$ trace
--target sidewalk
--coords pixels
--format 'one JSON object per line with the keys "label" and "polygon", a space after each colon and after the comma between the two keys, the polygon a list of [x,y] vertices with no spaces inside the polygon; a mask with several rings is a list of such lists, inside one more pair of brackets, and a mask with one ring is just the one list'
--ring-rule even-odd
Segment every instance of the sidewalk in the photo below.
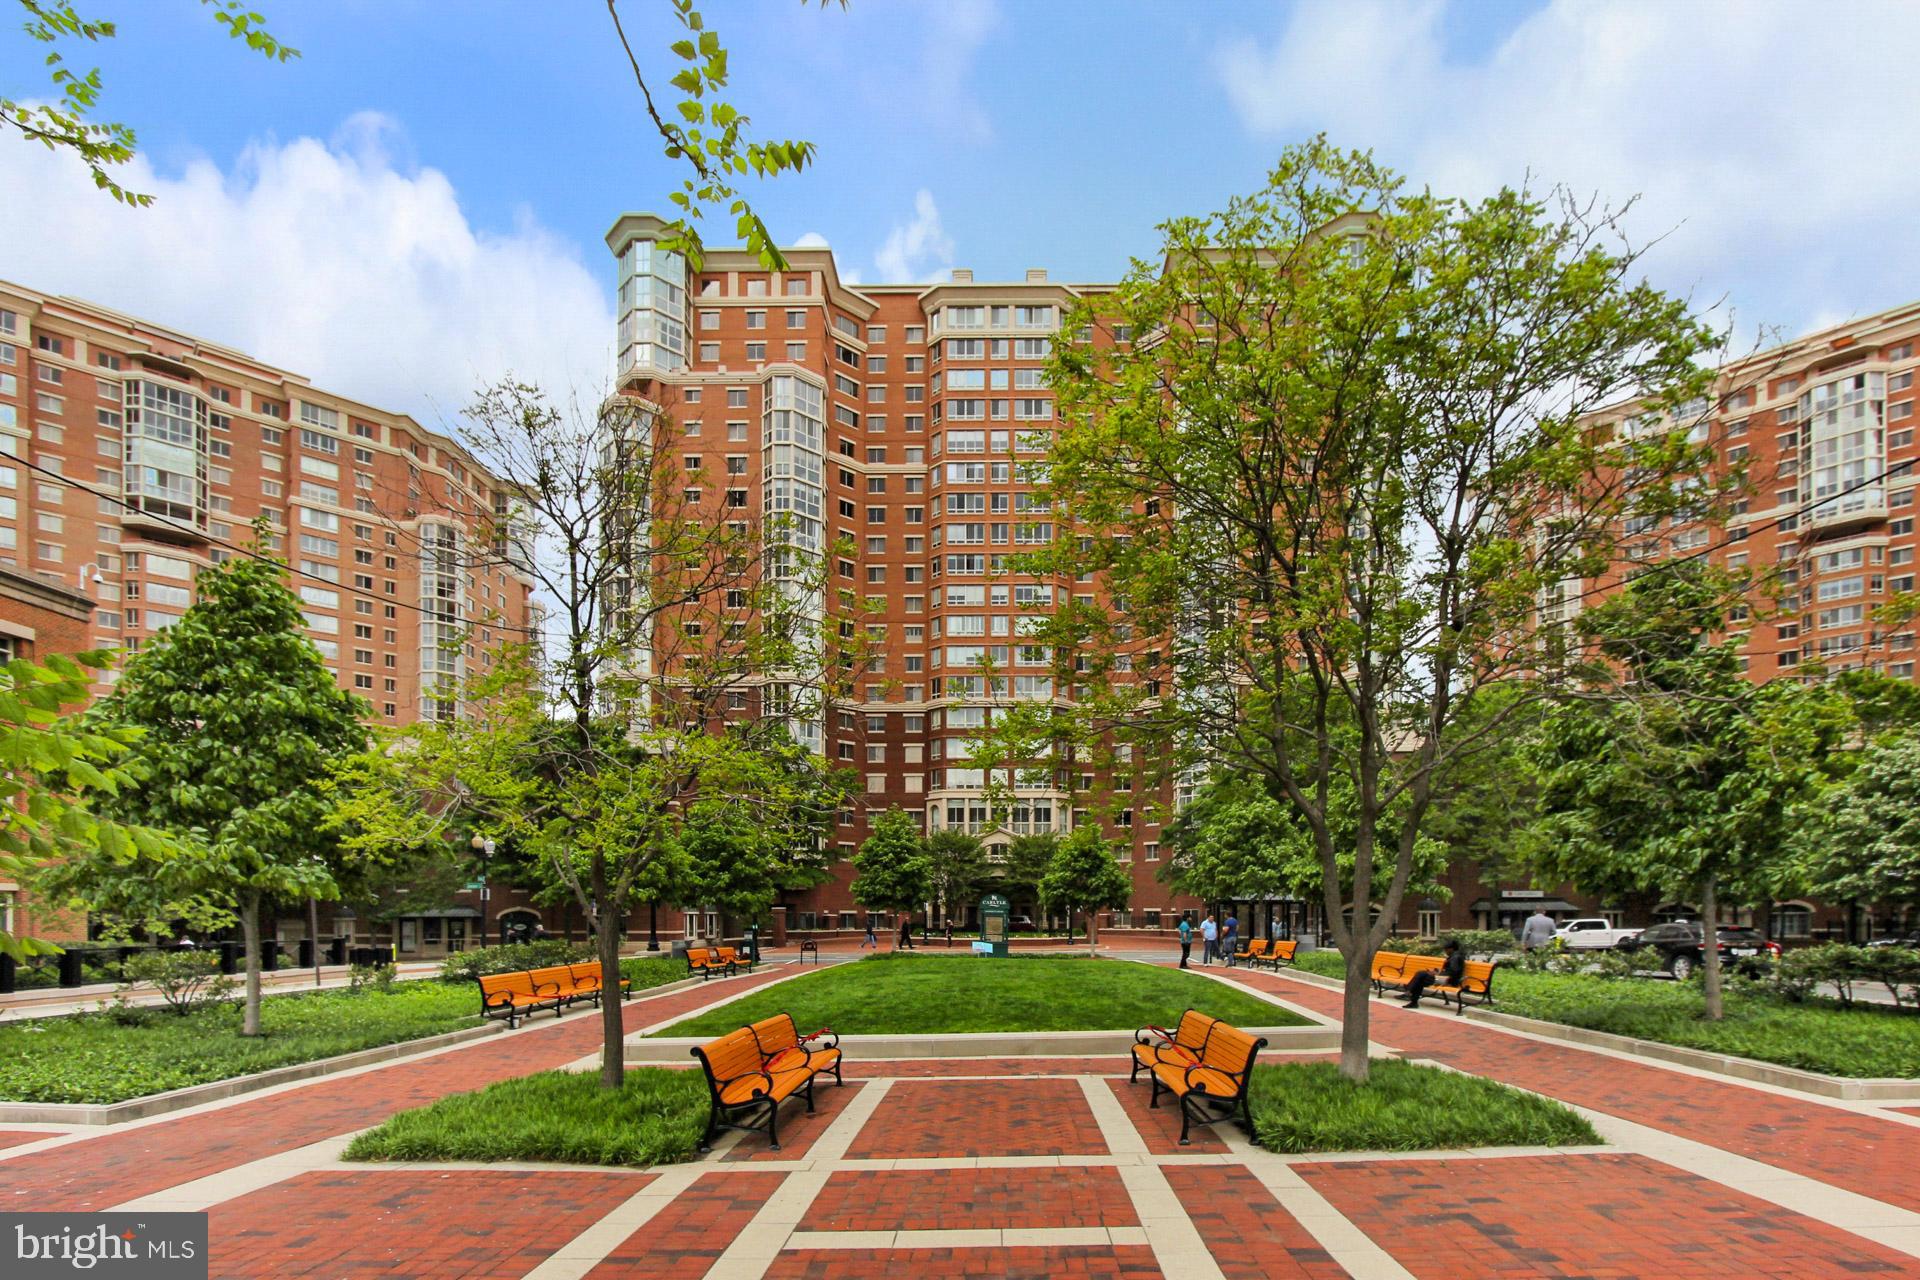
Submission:
{"label": "sidewalk", "polygon": [[[1485,1276],[1815,1280],[1920,1275],[1920,1194],[1910,1177],[1920,1120],[1891,1107],[1823,1101],[1379,1002],[1371,1026],[1377,1046],[1559,1098],[1588,1115],[1609,1146],[1283,1157],[1253,1147],[1234,1125],[1197,1129],[1192,1147],[1178,1147],[1178,1110],[1148,1107],[1146,1084],[1128,1084],[1126,1059],[1031,1058],[988,1076],[979,1061],[848,1062],[846,1087],[821,1089],[817,1114],[782,1116],[783,1151],[769,1151],[763,1136],[729,1133],[706,1158],[648,1171],[560,1165],[345,1164],[346,1137],[398,1110],[499,1079],[577,1062],[594,1051],[600,1024],[592,1015],[538,1021],[486,1041],[97,1133],[66,1135],[49,1126],[0,1135],[0,1183],[12,1208],[208,1211],[213,1275],[574,1279],[647,1274],[718,1280],[852,1280],[895,1274],[1132,1280],[1278,1277],[1445,1280]],[[632,1001],[623,1014],[630,1035],[799,974],[791,963]],[[1215,979],[1337,1016],[1339,994],[1281,975],[1213,969]]]}

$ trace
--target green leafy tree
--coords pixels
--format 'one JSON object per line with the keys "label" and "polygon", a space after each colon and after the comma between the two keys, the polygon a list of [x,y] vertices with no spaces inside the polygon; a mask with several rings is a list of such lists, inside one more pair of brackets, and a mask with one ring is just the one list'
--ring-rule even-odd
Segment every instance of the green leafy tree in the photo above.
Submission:
{"label": "green leafy tree", "polygon": [[[134,785],[138,766],[131,756],[142,735],[134,728],[90,723],[71,712],[89,697],[92,673],[108,666],[108,655],[92,651],[71,657],[52,654],[44,666],[14,658],[0,672],[0,875],[30,884],[43,899],[55,904],[73,900],[71,889],[59,878],[71,864],[126,868],[142,858],[158,861],[173,854],[175,844],[163,833],[102,819],[97,802]],[[0,931],[0,951],[18,958],[60,951],[53,943]]]}
{"label": "green leafy tree", "polygon": [[869,911],[918,910],[931,896],[933,867],[924,839],[909,815],[895,807],[873,819],[870,834],[851,860],[855,874],[850,888],[854,900]]}
{"label": "green leafy tree", "polygon": [[1802,809],[1794,843],[1805,884],[1814,895],[1829,901],[1853,900],[1912,907],[1920,906],[1920,738],[1904,733],[1868,745],[1845,781]]}
{"label": "green leafy tree", "polygon": [[616,0],[607,0],[608,13],[667,158],[685,164],[688,173],[668,197],[679,211],[662,246],[684,254],[697,270],[705,249],[697,226],[710,209],[721,210],[733,219],[734,230],[743,245],[771,269],[783,268],[787,263],[769,231],[735,183],[744,175],[766,178],[800,170],[817,157],[814,143],[797,140],[758,142],[748,138],[749,117],[718,97],[729,85],[729,54],[692,0],[665,0],[685,35],[670,45],[670,52],[683,64],[669,79],[679,98],[670,111],[662,111],[625,31]]}
{"label": "green leafy tree", "polygon": [[128,877],[149,878],[161,899],[197,901],[239,922],[246,953],[244,1036],[259,1034],[261,917],[271,901],[336,898],[339,890],[329,866],[336,842],[321,829],[330,807],[323,788],[331,769],[366,743],[365,702],[341,688],[306,634],[299,601],[283,582],[284,563],[265,557],[240,556],[198,575],[196,604],[127,663],[116,686],[90,713],[98,724],[138,727],[139,780],[111,796],[110,812],[181,836],[178,855],[129,867],[106,859],[74,885],[84,899],[93,886],[109,906]]}
{"label": "green leafy tree", "polygon": [[937,905],[941,916],[950,919],[980,892],[982,885],[989,879],[991,867],[984,845],[979,839],[965,831],[944,829],[933,832],[925,843],[929,862],[929,896]]}
{"label": "green leafy tree", "polygon": [[[26,140],[75,154],[90,168],[96,186],[129,206],[151,205],[153,196],[127,190],[114,179],[110,170],[131,160],[136,153],[136,131],[125,123],[95,121],[92,114],[99,105],[104,85],[98,68],[79,73],[66,62],[65,46],[94,44],[116,37],[119,29],[113,21],[82,16],[73,0],[18,0],[25,12],[24,33],[42,47],[54,101],[19,100],[0,94],[0,129],[13,128]],[[200,0],[213,10],[212,18],[234,38],[271,61],[284,62],[299,55],[297,50],[281,43],[264,26],[265,19],[242,0]]]}
{"label": "green leafy tree", "polygon": [[[1707,443],[1688,440],[1715,336],[1680,302],[1635,281],[1636,257],[1607,211],[1511,188],[1474,202],[1409,189],[1370,158],[1315,142],[1285,150],[1265,186],[1211,216],[1173,218],[1123,282],[1068,314],[1048,371],[1063,423],[1048,458],[1046,492],[1082,533],[1020,560],[1020,567],[1093,582],[1046,619],[1031,643],[1049,645],[1072,706],[1022,705],[994,726],[975,764],[1045,773],[1066,753],[1111,736],[1162,772],[1161,785],[1199,770],[1245,773],[1292,806],[1320,859],[1326,919],[1346,964],[1341,1072],[1366,1078],[1370,958],[1394,924],[1445,772],[1534,714],[1568,656],[1538,625],[1543,602],[1619,560],[1623,521],[1711,509]],[[1479,716],[1485,691],[1529,676],[1536,692]],[[1621,432],[1597,425],[1589,415],[1624,401],[1645,406]]]}
{"label": "green leafy tree", "polygon": [[995,870],[998,891],[1011,899],[1025,895],[1037,900],[1039,883],[1051,862],[1060,838],[1050,830],[1014,836],[1007,846]]}
{"label": "green leafy tree", "polygon": [[1085,913],[1089,951],[1094,948],[1093,914],[1103,908],[1124,908],[1132,897],[1132,878],[1117,860],[1118,845],[1104,837],[1096,826],[1088,824],[1074,828],[1058,845],[1039,887],[1041,901],[1065,910],[1070,938],[1072,913],[1077,908]]}
{"label": "green leafy tree", "polygon": [[[1600,661],[1586,687],[1596,696],[1571,700],[1548,717],[1529,749],[1540,784],[1540,819],[1527,836],[1533,864],[1544,874],[1588,887],[1655,889],[1699,904],[1703,929],[1710,940],[1723,902],[1748,903],[1775,898],[1797,870],[1781,848],[1795,811],[1821,793],[1855,724],[1845,698],[1830,690],[1781,680],[1757,687],[1741,672],[1737,645],[1711,641],[1724,626],[1724,576],[1698,563],[1674,562],[1634,579],[1620,594],[1582,615],[1582,630],[1598,640]],[[1707,1018],[1718,1019],[1724,1013],[1718,948],[1702,948]]]}
{"label": "green leafy tree", "polygon": [[[829,703],[861,669],[859,639],[845,645],[818,608],[827,556],[796,552],[783,519],[744,523],[682,472],[672,429],[640,401],[619,396],[588,418],[554,409],[536,388],[509,381],[483,389],[459,428],[463,444],[515,500],[505,513],[474,512],[481,536],[429,548],[453,573],[489,573],[510,563],[532,576],[549,606],[545,649],[512,645],[464,683],[425,691],[459,714],[407,727],[359,758],[337,779],[335,820],[358,848],[413,847],[450,831],[478,833],[521,851],[551,892],[573,898],[591,924],[604,970],[616,969],[629,912],[711,887],[736,906],[819,868],[821,831],[846,796],[848,773],[828,766],[799,740],[817,732]],[[614,1089],[624,1084],[623,1023],[618,1002],[607,1002],[602,1017],[602,1083]],[[448,643],[462,647],[466,631],[448,619]],[[737,865],[700,864],[705,856],[745,859]],[[698,830],[724,816],[724,831]]]}

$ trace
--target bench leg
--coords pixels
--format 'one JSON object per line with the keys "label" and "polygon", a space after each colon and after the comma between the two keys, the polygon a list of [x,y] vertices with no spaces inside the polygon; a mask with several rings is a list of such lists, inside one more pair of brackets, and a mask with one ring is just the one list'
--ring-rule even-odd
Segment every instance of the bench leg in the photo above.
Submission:
{"label": "bench leg", "polygon": [[708,1121],[705,1132],[699,1144],[698,1149],[701,1153],[711,1152],[712,1142],[718,1130],[719,1118],[719,1104],[716,1099],[710,1107]]}
{"label": "bench leg", "polygon": [[1189,1096],[1183,1096],[1180,1100],[1180,1108],[1182,1116],[1182,1127],[1178,1145],[1184,1146],[1190,1145],[1189,1129],[1192,1117],[1189,1105]]}
{"label": "bench leg", "polygon": [[807,1113],[811,1114],[815,1112],[814,1089],[815,1075],[809,1075],[806,1090]]}
{"label": "bench leg", "polygon": [[1130,1084],[1137,1082],[1138,1072],[1140,1068],[1140,1060],[1134,1055],[1132,1062],[1132,1067],[1129,1080]]}
{"label": "bench leg", "polygon": [[1150,1099],[1150,1109],[1157,1109],[1157,1102],[1158,1096],[1161,1091],[1161,1084],[1158,1075],[1150,1075],[1151,1088]]}
{"label": "bench leg", "polygon": [[766,1102],[768,1121],[767,1119],[770,1142],[770,1150],[779,1151],[781,1146],[777,1136],[777,1121],[778,1103],[770,1098]]}

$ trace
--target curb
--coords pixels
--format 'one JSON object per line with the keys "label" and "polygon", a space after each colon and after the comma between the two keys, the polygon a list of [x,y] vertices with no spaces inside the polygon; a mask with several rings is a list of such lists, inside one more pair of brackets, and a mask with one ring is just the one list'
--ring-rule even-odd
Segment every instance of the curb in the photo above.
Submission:
{"label": "curb", "polygon": [[[1760,1083],[1827,1098],[1851,1101],[1887,1101],[1920,1100],[1920,1079],[1840,1077],[1746,1058],[1572,1026],[1476,1006],[1469,1015],[1473,1020],[1566,1043],[1613,1050],[1641,1058],[1685,1066],[1742,1081]],[[1331,990],[1343,990],[1342,982],[1306,971],[1291,970],[1289,976]]]}
{"label": "curb", "polygon": [[[841,1035],[839,1045],[849,1060],[948,1059],[1003,1057],[1083,1057],[1128,1056],[1135,1041],[1135,1032],[1128,1030],[970,1033],[891,1035]],[[1339,1047],[1339,1027],[1317,1025],[1243,1029],[1267,1039],[1269,1052],[1308,1051]],[[694,1037],[652,1037],[627,1041],[626,1063],[686,1064],[691,1048],[708,1043],[712,1036]]]}
{"label": "curb", "polygon": [[194,1085],[111,1104],[0,1102],[0,1123],[62,1123],[87,1126],[111,1125],[177,1111],[218,1100],[455,1045],[506,1031],[505,1023],[496,1021],[434,1036],[398,1042],[257,1073]]}

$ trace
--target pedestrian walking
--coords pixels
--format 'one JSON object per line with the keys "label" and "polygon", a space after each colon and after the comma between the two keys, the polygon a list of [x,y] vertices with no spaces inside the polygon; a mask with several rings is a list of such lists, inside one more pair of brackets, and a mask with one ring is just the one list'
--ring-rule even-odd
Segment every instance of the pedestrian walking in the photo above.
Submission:
{"label": "pedestrian walking", "polygon": [[1553,942],[1556,929],[1555,921],[1540,908],[1536,908],[1535,912],[1527,918],[1523,925],[1520,941],[1524,952],[1548,946]]}
{"label": "pedestrian walking", "polygon": [[912,919],[910,915],[904,915],[901,922],[898,945],[899,949],[914,949],[911,940]]}
{"label": "pedestrian walking", "polygon": [[1183,913],[1178,924],[1178,930],[1180,957],[1179,968],[1184,969],[1189,969],[1189,959],[1192,947],[1192,939],[1193,931],[1189,913]]}
{"label": "pedestrian walking", "polygon": [[1210,911],[1203,919],[1201,925],[1201,933],[1203,944],[1203,964],[1212,965],[1217,950],[1218,926]]}
{"label": "pedestrian walking", "polygon": [[872,915],[868,914],[865,919],[865,930],[864,937],[859,949],[864,949],[871,947],[877,950],[878,945],[875,927]]}
{"label": "pedestrian walking", "polygon": [[1221,941],[1221,953],[1228,968],[1233,967],[1237,936],[1237,917],[1230,912],[1225,921]]}

